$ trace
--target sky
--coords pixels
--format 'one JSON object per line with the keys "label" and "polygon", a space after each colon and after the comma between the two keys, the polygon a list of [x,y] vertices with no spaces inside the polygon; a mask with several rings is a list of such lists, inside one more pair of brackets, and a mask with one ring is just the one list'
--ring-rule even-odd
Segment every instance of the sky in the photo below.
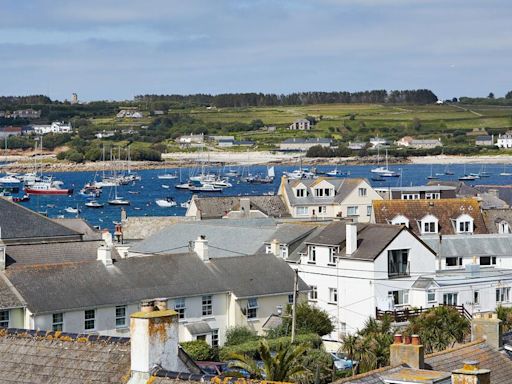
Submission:
{"label": "sky", "polygon": [[512,0],[170,0],[0,0],[0,95],[46,94],[53,99],[68,100],[75,91],[81,100],[127,100],[138,94],[176,94],[245,92],[288,93],[298,91],[358,91],[374,89],[431,89],[441,98],[468,96],[487,96],[491,91],[498,97],[512,89]]}

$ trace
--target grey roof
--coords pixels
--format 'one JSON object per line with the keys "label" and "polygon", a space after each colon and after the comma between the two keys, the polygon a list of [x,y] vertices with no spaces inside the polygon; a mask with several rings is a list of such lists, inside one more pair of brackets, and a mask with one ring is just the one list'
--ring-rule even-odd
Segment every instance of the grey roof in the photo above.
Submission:
{"label": "grey roof", "polygon": [[[366,224],[359,223],[357,226],[357,251],[346,258],[351,258],[363,260],[374,260],[396,237],[401,232],[408,229],[402,226],[392,225]],[[321,231],[319,235],[307,241],[308,244],[314,244],[340,246],[340,255],[345,255],[346,226],[346,222],[333,222]]]}
{"label": "grey roof", "polygon": [[495,190],[499,198],[500,199],[504,201],[509,205],[512,206],[512,185],[477,185],[476,184],[475,189],[481,192],[488,192],[491,190]]}
{"label": "grey roof", "polygon": [[271,314],[263,324],[261,329],[268,330],[274,329],[282,325],[284,319],[280,316],[275,314]]}
{"label": "grey roof", "polygon": [[492,136],[488,135],[481,135],[483,136],[478,136],[476,137],[476,141],[490,141],[492,140]]}
{"label": "grey roof", "polygon": [[51,219],[56,223],[64,226],[76,232],[83,234],[83,240],[97,240],[101,239],[101,232],[91,227],[84,219],[76,218],[62,218],[58,219]]}
{"label": "grey roof", "polygon": [[306,253],[307,249],[307,243],[312,239],[318,236],[324,229],[328,224],[324,223],[325,224],[320,224],[301,241],[297,243],[292,247],[288,251],[288,256],[287,260],[293,262],[299,262],[302,254]]}
{"label": "grey roof", "polygon": [[192,218],[181,216],[171,216],[151,217],[140,216],[136,217],[129,217],[122,222],[123,234],[124,240],[142,240],[158,232],[164,228],[177,223],[190,220]]}
{"label": "grey roof", "polygon": [[212,329],[210,326],[207,322],[199,321],[201,322],[195,322],[186,324],[185,326],[190,333],[192,335],[196,335],[207,334],[211,333]]}
{"label": "grey roof", "polygon": [[498,233],[499,229],[498,224],[503,221],[508,223],[511,230],[512,230],[512,209],[488,209],[483,212],[485,222],[488,229],[490,233]]}
{"label": "grey roof", "polygon": [[[195,203],[197,208],[201,213],[201,219],[219,219],[226,215],[230,211],[240,209],[240,201],[241,197],[237,196],[207,197],[199,197],[195,196],[193,200]],[[269,217],[274,217],[278,218],[290,216],[286,206],[281,196],[276,195],[274,196],[243,196],[243,198],[248,198],[250,201],[250,208],[252,209],[259,210]]]}
{"label": "grey roof", "polygon": [[195,240],[201,235],[205,235],[209,246],[209,255],[214,258],[238,255],[255,254],[261,246],[277,229],[275,221],[270,219],[227,220],[213,220],[186,222],[167,227],[137,244],[129,251],[135,253],[156,253],[160,252],[173,253],[179,253],[188,250],[189,242]]}
{"label": "grey roof", "polygon": [[504,209],[509,208],[509,206],[506,202],[495,195],[495,194],[487,192],[484,192],[479,194],[480,204],[481,208],[485,210],[488,209]]}
{"label": "grey roof", "polygon": [[443,236],[441,243],[438,236],[432,237],[422,237],[423,241],[441,257],[485,256],[512,256],[512,236],[509,234],[483,234],[479,235],[466,236],[452,235]]}
{"label": "grey roof", "polygon": [[491,267],[480,267],[477,263],[477,271],[473,273],[469,273],[467,269],[449,270],[445,270],[437,271],[435,275],[432,276],[436,284],[440,286],[458,286],[468,284],[486,282],[512,281],[512,277],[509,269],[499,269]]}
{"label": "grey roof", "polygon": [[267,239],[264,243],[269,243],[276,239],[278,240],[280,244],[290,244],[305,238],[309,234],[318,226],[307,223],[286,224],[286,223],[279,226],[272,236]]}
{"label": "grey roof", "polygon": [[[306,179],[292,180],[286,179],[283,181],[285,190],[289,201],[292,206],[318,205],[319,204],[326,205],[340,203],[362,182],[367,180],[360,178],[335,178],[322,177],[315,179]],[[326,197],[318,198],[313,196],[310,189],[324,180],[332,184],[335,190],[335,195],[331,197]],[[307,189],[307,196],[303,197],[296,197],[292,189],[300,184],[303,184]]]}
{"label": "grey roof", "polygon": [[[183,254],[159,255],[121,259],[107,267],[99,261],[50,265],[43,268],[15,268],[6,270],[5,274],[27,303],[27,307],[34,313],[48,313],[58,311],[133,303],[153,297],[186,297],[232,291],[237,297],[270,295],[281,293],[291,293],[293,289],[293,271],[286,262],[274,256],[262,254],[243,257],[227,257],[203,262],[197,255],[190,253]],[[308,289],[301,281],[301,289]]]}
{"label": "grey roof", "polygon": [[[45,243],[8,245],[6,249],[7,258],[6,259],[7,268],[10,269],[31,266],[41,266],[51,264],[71,263],[93,261],[97,259],[97,249],[104,242],[100,241],[77,241],[73,242],[55,242]],[[119,256],[114,248],[112,256],[115,260]]]}
{"label": "grey roof", "polygon": [[442,186],[440,185],[449,186],[456,186],[456,195],[459,197],[473,197],[478,195],[479,191],[475,188],[468,185],[462,181],[444,181],[432,180],[427,183],[427,185],[431,185]]}
{"label": "grey roof", "polygon": [[443,191],[447,191],[456,190],[456,186],[433,185],[422,185],[420,186],[416,186],[394,187],[381,187],[375,188],[376,190],[395,191],[412,192],[421,191],[430,192]]}
{"label": "grey roof", "polygon": [[332,139],[326,138],[290,138],[283,141],[282,144],[316,144],[314,143],[323,144],[328,144],[332,143]]}
{"label": "grey roof", "polygon": [[4,274],[0,271],[0,308],[4,309],[11,308],[19,308],[24,307],[25,303],[24,302],[11,285],[11,283],[6,279]]}
{"label": "grey roof", "polygon": [[425,289],[429,288],[434,280],[435,279],[431,278],[421,276],[413,283],[412,288]]}
{"label": "grey roof", "polygon": [[128,338],[96,337],[97,341],[85,341],[88,335],[61,334],[22,330],[0,329],[0,381],[4,383],[21,383],[42,384],[53,383],[57,384],[72,383],[80,384],[91,383],[126,383],[129,377],[130,367],[130,346]]}
{"label": "grey roof", "polygon": [[68,237],[79,238],[81,234],[65,226],[61,225],[46,217],[30,210],[20,205],[0,197],[0,222],[1,234],[0,238],[5,241],[12,241],[26,239],[37,240],[37,238],[59,238]]}

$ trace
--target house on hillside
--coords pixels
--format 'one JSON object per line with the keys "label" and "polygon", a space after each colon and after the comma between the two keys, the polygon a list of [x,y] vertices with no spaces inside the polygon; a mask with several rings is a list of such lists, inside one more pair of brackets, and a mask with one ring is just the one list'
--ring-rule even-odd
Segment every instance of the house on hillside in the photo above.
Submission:
{"label": "house on hillside", "polygon": [[22,127],[12,126],[9,126],[5,127],[0,127],[0,139],[3,139],[12,136],[19,136],[23,134],[23,129]]}
{"label": "house on hillside", "polygon": [[490,146],[494,145],[494,136],[492,135],[480,135],[482,136],[477,136],[475,140],[475,145],[478,146]]}
{"label": "house on hillside", "polygon": [[377,148],[383,146],[389,145],[389,141],[387,139],[379,137],[373,137],[369,139],[370,144],[372,148]]}
{"label": "house on hillside", "polygon": [[350,218],[362,222],[370,222],[372,207],[372,200],[381,200],[382,198],[365,179],[335,178],[322,177],[315,179],[302,179],[294,180],[282,177],[278,195],[282,196],[288,210],[293,218],[328,220],[335,218]]}
{"label": "house on hillside", "polygon": [[500,148],[512,148],[512,131],[508,131],[504,134],[499,134],[495,145]]}
{"label": "house on hillside", "polygon": [[35,110],[31,108],[27,109],[19,110],[15,110],[12,114],[12,118],[16,118],[37,119],[41,117],[41,110]]}
{"label": "house on hillside", "polygon": [[282,151],[306,151],[312,147],[316,146],[320,146],[328,148],[332,146],[332,139],[326,138],[290,138],[280,143],[279,148]]}
{"label": "house on hillside", "polygon": [[310,130],[311,128],[311,123],[309,120],[305,119],[298,119],[291,124],[288,129],[291,130]]}

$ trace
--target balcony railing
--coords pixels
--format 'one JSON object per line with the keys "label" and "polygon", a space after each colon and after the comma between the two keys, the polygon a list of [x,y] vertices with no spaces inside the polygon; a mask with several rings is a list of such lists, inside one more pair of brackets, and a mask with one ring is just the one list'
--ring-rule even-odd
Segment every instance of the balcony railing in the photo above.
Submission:
{"label": "balcony railing", "polygon": [[[410,318],[414,318],[431,309],[432,307],[425,308],[421,307],[417,308],[408,308],[396,310],[381,310],[378,308],[376,308],[376,320],[382,320],[385,316],[389,316],[395,322],[407,322]],[[461,316],[471,320],[472,317],[468,310],[462,305],[445,305],[441,304],[440,306],[447,306],[455,308]]]}

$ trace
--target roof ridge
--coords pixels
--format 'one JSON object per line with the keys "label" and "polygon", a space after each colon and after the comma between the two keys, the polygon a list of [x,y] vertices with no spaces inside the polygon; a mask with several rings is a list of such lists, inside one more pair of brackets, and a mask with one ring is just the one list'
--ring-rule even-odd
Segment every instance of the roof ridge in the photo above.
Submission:
{"label": "roof ridge", "polygon": [[8,328],[0,327],[0,337],[9,337],[9,336],[21,338],[38,338],[50,340],[55,340],[73,342],[108,342],[124,344],[128,344],[130,341],[130,337],[124,337],[106,336],[89,334],[71,333],[59,331],[48,331],[32,330],[16,328]]}
{"label": "roof ridge", "polygon": [[408,367],[404,364],[398,364],[400,365],[388,366],[382,367],[377,369],[371,370],[367,372],[359,374],[338,380],[333,382],[332,384],[339,384],[349,382],[360,379],[382,372],[396,368],[403,367]]}
{"label": "roof ridge", "polygon": [[446,350],[436,352],[431,354],[425,355],[425,358],[431,358],[439,356],[445,354],[454,352],[465,348],[483,343],[485,343],[485,339],[479,339],[463,344],[449,349],[444,349]]}

